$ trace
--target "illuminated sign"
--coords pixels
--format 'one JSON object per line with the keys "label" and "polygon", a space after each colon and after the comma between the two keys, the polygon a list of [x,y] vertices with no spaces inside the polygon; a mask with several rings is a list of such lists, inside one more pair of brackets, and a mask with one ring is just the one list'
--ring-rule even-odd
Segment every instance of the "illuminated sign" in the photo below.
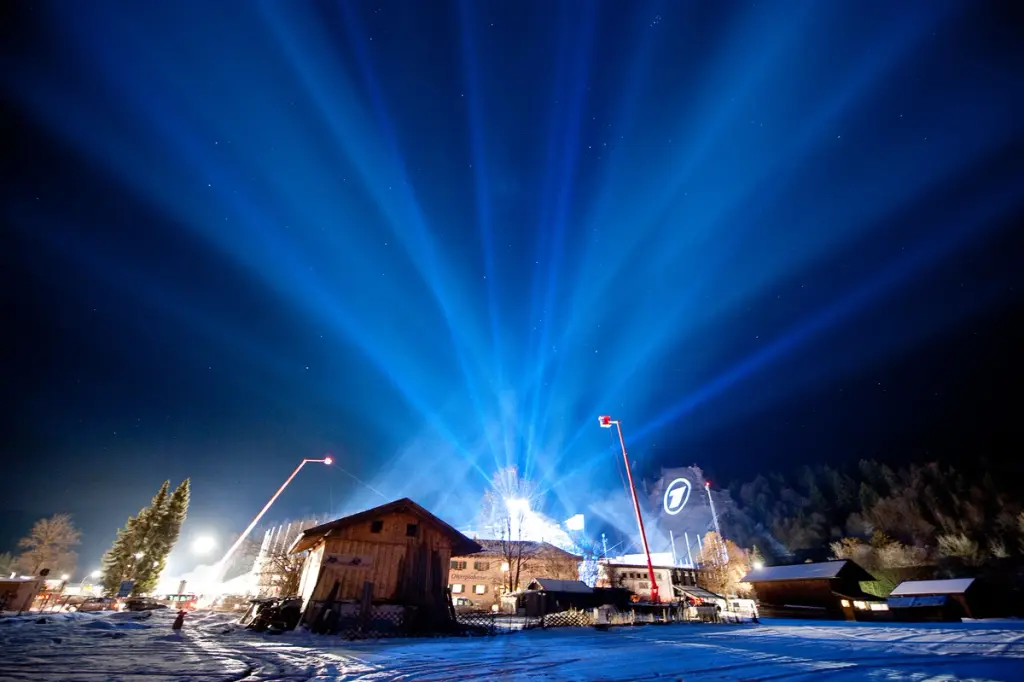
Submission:
{"label": "illuminated sign", "polygon": [[680,477],[673,480],[666,488],[664,496],[663,505],[665,512],[670,515],[675,515],[682,511],[688,500],[690,495],[692,486],[688,479]]}

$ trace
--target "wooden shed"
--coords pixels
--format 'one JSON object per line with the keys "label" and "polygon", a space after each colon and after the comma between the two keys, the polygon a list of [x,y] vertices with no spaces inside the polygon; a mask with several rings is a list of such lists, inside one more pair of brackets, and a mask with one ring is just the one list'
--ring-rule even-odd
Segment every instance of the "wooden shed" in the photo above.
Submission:
{"label": "wooden shed", "polygon": [[417,612],[419,622],[443,620],[450,618],[450,601],[447,589],[451,555],[466,556],[482,551],[479,545],[410,499],[404,498],[393,502],[305,530],[290,548],[291,553],[310,552],[305,562],[299,588],[305,612],[304,617],[307,623],[324,604],[358,604],[361,619],[368,619],[371,606],[413,607]]}
{"label": "wooden shed", "polygon": [[753,586],[760,604],[761,614],[771,617],[788,617],[836,619],[870,619],[873,611],[886,608],[879,599],[863,592],[859,583],[876,579],[856,563],[846,560],[767,567],[749,572],[741,581]]}
{"label": "wooden shed", "polygon": [[988,616],[983,590],[976,579],[972,578],[905,581],[893,590],[888,599],[888,605],[894,620],[907,621],[948,621],[959,622],[963,617],[974,618]]}

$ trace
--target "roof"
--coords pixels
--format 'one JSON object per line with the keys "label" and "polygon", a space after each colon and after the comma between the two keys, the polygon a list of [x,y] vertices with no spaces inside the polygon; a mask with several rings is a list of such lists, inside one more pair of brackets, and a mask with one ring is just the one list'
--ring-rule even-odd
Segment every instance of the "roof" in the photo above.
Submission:
{"label": "roof", "polygon": [[545,578],[536,578],[531,582],[527,588],[528,590],[552,592],[575,593],[588,594],[593,592],[592,588],[581,581],[577,580],[560,580]]}
{"label": "roof", "polygon": [[854,581],[872,581],[876,579],[857,564],[848,560],[839,560],[824,562],[765,567],[751,571],[740,582],[754,583],[765,582],[776,582],[798,580],[828,580],[842,578]]}
{"label": "roof", "polygon": [[974,578],[964,578],[962,579],[928,580],[906,581],[897,586],[892,592],[890,596],[950,595],[957,594],[964,594],[974,582]]}
{"label": "roof", "polygon": [[724,599],[724,597],[699,587],[693,586],[688,586],[684,587],[676,587],[681,593],[704,600],[713,600]]}
{"label": "roof", "polygon": [[[541,541],[527,541],[492,539],[478,539],[474,541],[481,546],[483,554],[503,555],[506,553],[504,547],[510,546],[510,550],[518,545],[523,545],[523,556],[536,556],[542,554],[560,554],[580,562],[583,557],[575,555],[547,542]],[[453,552],[453,557],[458,555]]]}
{"label": "roof", "polygon": [[290,555],[313,548],[322,540],[342,529],[380,517],[387,514],[404,512],[409,513],[434,526],[452,541],[452,555],[464,556],[482,551],[482,547],[424,508],[407,497],[320,525],[303,531],[289,550]]}

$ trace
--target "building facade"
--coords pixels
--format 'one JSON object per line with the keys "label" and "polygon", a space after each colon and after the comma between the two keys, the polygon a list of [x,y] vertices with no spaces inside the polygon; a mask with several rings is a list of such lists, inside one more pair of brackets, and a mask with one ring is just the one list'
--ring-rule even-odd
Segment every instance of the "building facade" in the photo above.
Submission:
{"label": "building facade", "polygon": [[[612,560],[603,560],[598,562],[598,572],[597,587],[610,587],[627,589],[645,600],[651,595],[651,585],[647,564],[631,563],[619,563]],[[678,601],[682,596],[683,588],[695,586],[697,582],[697,572],[693,569],[662,565],[654,567],[655,579],[657,583],[660,599],[665,602]]]}
{"label": "building facade", "polygon": [[476,539],[483,550],[471,556],[453,556],[450,563],[449,584],[453,598],[459,606],[487,609],[500,604],[501,596],[524,589],[531,581],[541,578],[579,581],[579,565],[582,558],[545,542],[492,540]]}

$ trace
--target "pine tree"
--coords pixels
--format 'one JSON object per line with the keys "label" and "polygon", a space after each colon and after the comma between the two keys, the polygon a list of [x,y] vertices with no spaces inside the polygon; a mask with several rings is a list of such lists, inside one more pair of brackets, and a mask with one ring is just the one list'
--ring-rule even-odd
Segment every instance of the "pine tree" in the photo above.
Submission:
{"label": "pine tree", "polygon": [[107,594],[117,593],[121,582],[129,580],[136,581],[147,559],[154,530],[159,523],[161,517],[166,511],[168,497],[169,481],[165,481],[158,492],[153,498],[150,506],[143,508],[135,517],[130,517],[123,528],[118,531],[117,537],[103,559],[104,569],[104,589]]}
{"label": "pine tree", "polygon": [[190,479],[185,479],[174,491],[160,509],[160,513],[156,515],[147,533],[145,554],[138,567],[132,594],[145,594],[155,589],[160,575],[166,566],[167,558],[179,538],[182,525],[186,519],[190,496]]}
{"label": "pine tree", "polygon": [[139,527],[146,522],[142,517],[150,510],[146,509],[141,510],[139,516],[129,518],[124,528],[118,530],[117,537],[103,559],[103,582],[104,592],[109,595],[116,594],[122,581],[130,580],[137,559],[134,555],[141,550],[139,543],[140,538]]}

